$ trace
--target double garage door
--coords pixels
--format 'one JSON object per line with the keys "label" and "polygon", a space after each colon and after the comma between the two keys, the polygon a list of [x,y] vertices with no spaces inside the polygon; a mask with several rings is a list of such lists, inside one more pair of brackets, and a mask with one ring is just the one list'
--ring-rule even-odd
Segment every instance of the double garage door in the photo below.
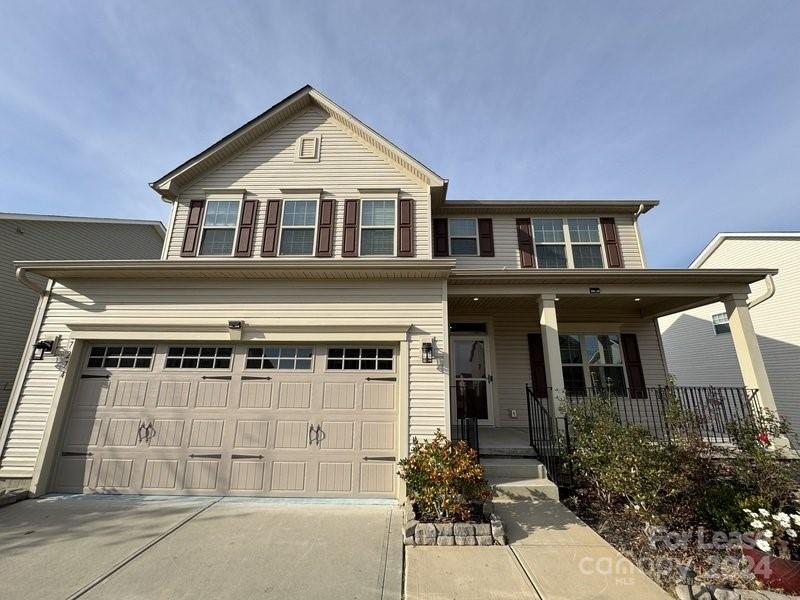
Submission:
{"label": "double garage door", "polygon": [[125,344],[90,344],[82,358],[82,369],[74,390],[52,487],[55,491],[78,492],[212,495],[356,497],[394,497],[397,450],[397,361],[394,347],[333,345],[159,344]]}

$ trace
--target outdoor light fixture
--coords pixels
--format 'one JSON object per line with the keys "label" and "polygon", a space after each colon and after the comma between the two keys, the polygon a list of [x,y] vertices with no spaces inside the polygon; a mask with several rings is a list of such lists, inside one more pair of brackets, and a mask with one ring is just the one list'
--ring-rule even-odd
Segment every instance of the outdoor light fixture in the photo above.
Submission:
{"label": "outdoor light fixture", "polygon": [[243,321],[241,320],[229,320],[228,323],[228,328],[232,330],[241,330],[243,327]]}
{"label": "outdoor light fixture", "polygon": [[428,364],[433,362],[433,342],[422,342],[422,362]]}
{"label": "outdoor light fixture", "polygon": [[38,361],[43,360],[44,353],[53,351],[54,344],[53,340],[40,340],[33,345],[34,349],[32,359]]}
{"label": "outdoor light fixture", "polygon": [[478,297],[474,297],[473,300],[474,301],[476,302],[480,300],[480,298]]}
{"label": "outdoor light fixture", "polygon": [[638,297],[634,298],[635,303],[636,302],[638,302],[642,299]]}
{"label": "outdoor light fixture", "polygon": [[600,294],[600,288],[596,287],[590,287],[589,289],[589,293],[592,294]]}

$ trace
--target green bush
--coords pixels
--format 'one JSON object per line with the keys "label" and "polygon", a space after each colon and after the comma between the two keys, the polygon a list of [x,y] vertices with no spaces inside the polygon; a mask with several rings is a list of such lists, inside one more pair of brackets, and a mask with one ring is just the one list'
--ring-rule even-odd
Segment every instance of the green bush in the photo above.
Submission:
{"label": "green bush", "polygon": [[477,453],[463,441],[451,441],[438,430],[433,439],[421,443],[414,437],[409,457],[399,461],[399,474],[406,483],[408,497],[414,502],[420,517],[425,520],[448,520],[465,521],[471,518],[474,504],[491,498],[491,491],[484,477],[484,472],[477,459]]}

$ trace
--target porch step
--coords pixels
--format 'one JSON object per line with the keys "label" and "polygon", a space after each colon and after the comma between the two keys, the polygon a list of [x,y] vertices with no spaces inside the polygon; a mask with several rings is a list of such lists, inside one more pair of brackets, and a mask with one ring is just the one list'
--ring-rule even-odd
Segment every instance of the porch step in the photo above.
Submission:
{"label": "porch step", "polygon": [[490,482],[495,499],[495,503],[510,500],[518,500],[522,498],[531,498],[535,500],[544,497],[559,501],[559,490],[555,483],[547,479],[504,479]]}
{"label": "porch step", "polygon": [[530,447],[494,447],[481,445],[480,451],[481,457],[501,458],[508,457],[534,458],[538,457],[536,451]]}
{"label": "porch step", "polygon": [[483,467],[488,481],[492,483],[496,480],[519,479],[519,480],[540,479],[546,479],[547,475],[544,465],[540,461],[530,458],[520,457],[487,458],[482,455],[481,464]]}

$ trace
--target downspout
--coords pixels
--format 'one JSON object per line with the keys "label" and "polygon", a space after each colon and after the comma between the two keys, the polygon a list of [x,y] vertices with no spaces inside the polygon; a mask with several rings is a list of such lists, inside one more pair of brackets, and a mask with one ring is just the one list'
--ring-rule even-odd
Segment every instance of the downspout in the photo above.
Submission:
{"label": "downspout", "polygon": [[776,290],[774,282],[772,275],[767,274],[765,277],[766,290],[762,295],[747,303],[748,309],[752,309],[762,303],[774,296]]}
{"label": "downspout", "polygon": [[633,216],[633,223],[642,264],[642,268],[646,268],[646,260],[638,223],[638,219],[643,213],[645,209],[644,204],[640,204],[637,210]]}

